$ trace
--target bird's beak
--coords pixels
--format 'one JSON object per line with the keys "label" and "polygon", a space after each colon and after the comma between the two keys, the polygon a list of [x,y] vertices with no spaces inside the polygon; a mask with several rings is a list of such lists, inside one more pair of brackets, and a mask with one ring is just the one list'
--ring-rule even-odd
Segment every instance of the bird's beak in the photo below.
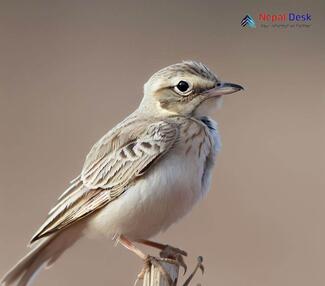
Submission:
{"label": "bird's beak", "polygon": [[243,87],[237,84],[229,83],[225,83],[219,82],[216,87],[211,89],[207,90],[204,94],[210,97],[219,96],[230,94],[237,92],[244,89]]}

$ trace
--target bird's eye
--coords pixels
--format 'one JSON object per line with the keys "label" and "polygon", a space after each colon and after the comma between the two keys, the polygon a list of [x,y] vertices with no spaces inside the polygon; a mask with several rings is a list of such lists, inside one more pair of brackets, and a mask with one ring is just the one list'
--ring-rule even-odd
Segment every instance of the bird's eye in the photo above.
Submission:
{"label": "bird's eye", "polygon": [[189,85],[188,83],[184,81],[180,81],[177,85],[177,89],[181,91],[182,92],[184,92],[188,90],[189,86]]}
{"label": "bird's eye", "polygon": [[189,94],[191,92],[191,88],[189,83],[185,81],[181,80],[182,81],[179,81],[177,85],[174,88],[174,90],[178,93],[182,95]]}

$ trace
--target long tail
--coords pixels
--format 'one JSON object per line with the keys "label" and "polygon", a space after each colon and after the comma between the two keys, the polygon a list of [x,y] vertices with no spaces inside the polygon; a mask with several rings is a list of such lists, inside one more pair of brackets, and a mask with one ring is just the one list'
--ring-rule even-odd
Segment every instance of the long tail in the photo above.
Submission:
{"label": "long tail", "polygon": [[71,246],[81,237],[82,229],[80,225],[76,224],[58,233],[42,239],[35,247],[14,266],[9,270],[0,282],[1,286],[17,285],[18,286],[26,286],[42,267],[48,267],[52,265],[59,257],[63,252]]}

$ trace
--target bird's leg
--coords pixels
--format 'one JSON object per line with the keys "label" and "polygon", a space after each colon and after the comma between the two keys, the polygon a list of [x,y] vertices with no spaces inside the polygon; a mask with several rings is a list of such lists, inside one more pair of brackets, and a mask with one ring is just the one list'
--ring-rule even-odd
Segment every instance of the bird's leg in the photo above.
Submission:
{"label": "bird's leg", "polygon": [[149,240],[145,240],[141,239],[142,240],[137,240],[136,242],[161,250],[160,254],[161,254],[162,257],[166,258],[169,256],[175,255],[178,254],[185,256],[187,256],[187,254],[185,251],[175,247],[165,244],[163,244]]}
{"label": "bird's leg", "polygon": [[139,249],[129,240],[124,236],[122,235],[121,234],[118,238],[118,242],[124,246],[126,248],[135,254],[143,260],[146,260],[148,256]]}
{"label": "bird's leg", "polygon": [[186,273],[187,267],[187,266],[183,258],[183,256],[187,256],[186,252],[178,248],[165,244],[163,244],[156,242],[148,240],[137,240],[136,242],[161,250],[159,254],[161,258],[166,258],[175,260],[178,264],[184,268],[184,274]]}
{"label": "bird's leg", "polygon": [[[159,270],[164,276],[170,285],[174,285],[172,279],[159,260],[153,256],[147,255],[144,253],[139,249],[129,240],[123,235],[120,235],[118,239],[119,243],[142,259],[145,263],[144,266],[141,271],[138,275],[136,282],[140,279],[143,279],[144,277],[145,272],[153,265],[159,269]],[[168,260],[170,259],[163,259],[166,261],[174,263],[176,262],[174,260],[170,261]]]}

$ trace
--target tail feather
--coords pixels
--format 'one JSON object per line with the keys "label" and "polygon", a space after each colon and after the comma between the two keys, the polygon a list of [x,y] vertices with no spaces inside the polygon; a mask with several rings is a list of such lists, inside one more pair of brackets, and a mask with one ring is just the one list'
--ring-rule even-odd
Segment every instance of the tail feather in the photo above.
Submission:
{"label": "tail feather", "polygon": [[35,247],[14,266],[7,272],[0,282],[1,286],[17,285],[18,286],[26,286],[32,279],[44,266],[48,267],[56,261],[64,251],[75,243],[81,235],[82,229],[78,224],[66,229],[58,233],[42,239]]}

